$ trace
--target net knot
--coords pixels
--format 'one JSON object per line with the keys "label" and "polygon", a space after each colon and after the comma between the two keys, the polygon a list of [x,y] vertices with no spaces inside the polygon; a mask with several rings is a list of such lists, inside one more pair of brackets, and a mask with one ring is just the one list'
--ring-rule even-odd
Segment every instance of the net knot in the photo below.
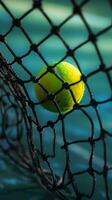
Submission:
{"label": "net knot", "polygon": [[96,34],[90,33],[89,38],[88,37],[89,41],[90,41],[94,44],[97,40],[96,36],[94,35]]}
{"label": "net knot", "polygon": [[0,34],[0,40],[1,42],[5,42],[5,37],[4,36]]}
{"label": "net knot", "polygon": [[15,57],[14,61],[21,65],[22,63],[22,61],[20,57]]}
{"label": "net knot", "polygon": [[88,170],[89,175],[94,176],[94,169],[91,167],[89,167]]}
{"label": "net knot", "polygon": [[58,120],[63,120],[64,119],[64,115],[62,114],[61,113],[58,117]]}
{"label": "net knot", "polygon": [[66,52],[67,56],[69,56],[73,57],[74,55],[74,50],[70,49]]}
{"label": "net knot", "polygon": [[53,101],[54,99],[54,95],[50,93],[47,95],[48,100]]}
{"label": "net knot", "polygon": [[41,9],[42,5],[42,1],[40,0],[34,0],[33,4],[33,8]]}
{"label": "net knot", "polygon": [[30,80],[35,83],[36,81],[35,80],[35,76],[31,76]]}
{"label": "net knot", "polygon": [[33,45],[32,43],[30,48],[32,48],[30,49],[36,52],[38,52],[38,45],[33,43]]}
{"label": "net knot", "polygon": [[92,105],[95,109],[98,105],[98,104],[96,100],[95,99],[91,99],[91,107]]}
{"label": "net knot", "polygon": [[106,66],[103,62],[100,66],[100,70],[104,72],[108,71],[107,70]]}
{"label": "net knot", "polygon": [[47,127],[48,126],[52,128],[54,127],[54,125],[53,121],[48,121],[47,123]]}
{"label": "net knot", "polygon": [[22,26],[21,25],[20,19],[16,18],[14,18],[13,21],[13,25],[18,27]]}
{"label": "net knot", "polygon": [[70,85],[66,82],[63,83],[63,88],[67,90],[70,88]]}
{"label": "net knot", "polygon": [[91,146],[92,144],[92,147],[95,143],[95,142],[92,137],[89,137],[88,140]]}
{"label": "net knot", "polygon": [[53,34],[58,35],[58,34],[60,30],[58,26],[53,26],[51,30],[51,34]]}
{"label": "net knot", "polygon": [[55,67],[47,66],[47,71],[51,73],[55,73]]}
{"label": "net knot", "polygon": [[83,74],[81,76],[81,80],[84,81],[85,84],[87,81],[87,77]]}
{"label": "net knot", "polygon": [[81,14],[81,10],[80,6],[76,5],[76,2],[73,8],[73,14]]}
{"label": "net knot", "polygon": [[28,100],[28,105],[32,108],[34,108],[34,103],[30,100],[29,102]]}
{"label": "net knot", "polygon": [[74,110],[80,110],[80,106],[76,101],[73,107]]}
{"label": "net knot", "polygon": [[38,126],[38,131],[41,133],[43,129],[41,126]]}

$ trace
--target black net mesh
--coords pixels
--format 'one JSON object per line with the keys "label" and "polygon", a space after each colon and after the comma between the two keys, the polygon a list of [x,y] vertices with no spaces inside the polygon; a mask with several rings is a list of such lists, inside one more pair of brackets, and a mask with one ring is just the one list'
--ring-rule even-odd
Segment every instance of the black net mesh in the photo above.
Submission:
{"label": "black net mesh", "polygon": [[[4,34],[0,34],[0,43],[4,45],[5,51],[1,51],[0,58],[0,147],[1,151],[14,161],[14,163],[28,170],[40,179],[41,184],[51,192],[57,194],[60,199],[96,199],[94,195],[96,190],[98,193],[98,181],[97,177],[101,177],[105,199],[111,200],[111,187],[108,178],[110,172],[112,168],[108,161],[108,149],[107,140],[112,140],[112,133],[103,126],[104,121],[102,119],[99,112],[99,106],[112,102],[112,75],[111,77],[112,63],[109,65],[106,64],[97,42],[101,37],[109,32],[112,36],[112,22],[106,27],[102,28],[99,32],[95,33],[92,29],[84,16],[82,11],[83,7],[89,3],[89,0],[84,0],[79,4],[74,0],[70,0],[72,7],[72,11],[70,15],[66,17],[59,25],[55,25],[46,10],[43,5],[44,1],[40,0],[34,0],[30,2],[32,7],[26,11],[19,18],[15,17],[9,8],[6,1],[0,0],[0,7],[4,9],[11,19],[11,23],[9,29]],[[57,106],[58,112],[55,119],[56,120],[48,119],[44,125],[38,110],[42,102],[33,101],[29,89],[29,84],[33,87],[35,83],[39,81],[29,68],[22,62],[26,57],[26,61],[32,52],[47,66],[48,72],[50,63],[49,63],[41,51],[41,45],[46,42],[54,34],[64,46],[65,50],[65,54],[58,61],[58,63],[70,57],[77,65],[82,74],[82,79],[85,83],[89,98],[89,102],[74,105],[73,109],[66,113],[62,113],[56,104],[55,100],[55,96],[48,93],[48,97]],[[75,15],[79,16],[83,23],[88,34],[88,38],[84,41],[78,43],[75,47],[71,48],[68,43],[61,34],[61,30]],[[66,125],[66,118],[74,112],[80,112],[86,117],[81,120],[87,118],[89,125],[89,137],[77,139],[74,138],[69,140],[67,136]],[[39,42],[34,42],[31,35],[25,30],[23,21],[29,16],[29,20],[34,9],[36,13],[38,10],[44,17],[50,27],[50,32],[44,36]],[[78,51],[88,43],[93,44],[98,61],[99,59],[99,64],[96,70],[92,69],[90,73],[86,74],[83,73],[83,69],[80,65],[79,59],[75,56]],[[106,76],[110,92],[109,97],[101,101],[96,99],[94,94],[89,85],[89,79],[95,76],[100,73]],[[70,150],[78,145],[82,145],[84,147],[88,146],[89,151],[87,168],[83,169],[79,168],[78,170],[72,169],[72,163],[75,162]],[[14,31],[15,27],[18,34],[22,33],[22,37],[24,37],[25,44],[28,43],[29,45],[25,54],[18,56],[15,50],[7,43],[7,38],[10,33]],[[99,171],[94,165],[95,148],[98,144],[102,146],[100,150],[102,152],[103,162],[102,166]],[[85,109],[90,107],[94,110],[99,126],[99,136],[95,138],[95,127],[94,120]],[[62,159],[63,161],[63,170],[59,173],[56,169],[53,164],[54,161],[58,163]],[[46,150],[47,142],[46,137],[47,134],[51,134],[51,138],[49,152]],[[86,181],[90,184],[83,191],[81,188],[81,184]],[[13,58],[13,61],[8,60],[6,56],[7,50],[10,54],[10,57]],[[106,1],[111,11],[112,13],[112,8],[111,1]],[[18,74],[18,66],[23,72],[24,78],[22,77],[22,73]],[[69,89],[69,85],[63,84],[63,88],[66,87]],[[61,156],[60,160],[58,160],[58,154]],[[57,131],[57,124],[61,124],[60,125]],[[80,153],[77,162],[80,161]],[[102,79],[102,84],[106,81]],[[111,117],[107,120],[111,122]],[[59,131],[61,136],[61,140],[59,137]],[[16,44],[16,38],[14,38],[15,42]],[[33,68],[33,62],[31,64]]]}

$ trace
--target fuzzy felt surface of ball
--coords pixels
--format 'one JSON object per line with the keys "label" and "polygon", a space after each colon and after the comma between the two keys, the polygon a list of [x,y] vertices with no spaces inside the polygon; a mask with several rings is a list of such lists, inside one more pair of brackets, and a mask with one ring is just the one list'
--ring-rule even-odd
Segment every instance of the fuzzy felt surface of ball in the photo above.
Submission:
{"label": "fuzzy felt surface of ball", "polygon": [[41,70],[36,77],[37,82],[35,84],[35,89],[36,95],[42,106],[48,110],[54,112],[59,112],[59,110],[62,112],[66,112],[72,109],[77,102],[79,104],[83,97],[85,88],[85,84],[83,80],[80,78],[82,77],[81,73],[78,68],[67,62],[63,61],[58,64],[51,64],[48,69],[45,65],[45,67],[41,69]]}

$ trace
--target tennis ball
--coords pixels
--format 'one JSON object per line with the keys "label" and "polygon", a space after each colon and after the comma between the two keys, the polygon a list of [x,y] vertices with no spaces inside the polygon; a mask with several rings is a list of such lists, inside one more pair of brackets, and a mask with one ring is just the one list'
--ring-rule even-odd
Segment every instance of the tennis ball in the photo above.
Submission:
{"label": "tennis ball", "polygon": [[[67,62],[60,62],[59,64],[55,64],[56,66],[52,65],[49,67],[52,67],[52,70],[48,71],[46,66],[43,68],[37,76],[36,79],[40,78],[35,85],[35,89],[36,95],[40,102],[41,100],[42,102],[42,104],[47,110],[55,112],[58,112],[57,106],[54,103],[52,98],[50,99],[48,94],[55,95],[54,100],[58,106],[61,112],[66,112],[72,109],[76,101],[79,104],[84,94],[85,86],[84,82],[81,79],[81,74],[79,70],[71,64]],[[64,88],[64,85],[70,86],[68,87]],[[45,74],[44,74],[46,71],[48,72]],[[70,91],[71,89],[71,93]],[[72,95],[73,93],[73,97]],[[74,100],[75,98],[75,102]]]}

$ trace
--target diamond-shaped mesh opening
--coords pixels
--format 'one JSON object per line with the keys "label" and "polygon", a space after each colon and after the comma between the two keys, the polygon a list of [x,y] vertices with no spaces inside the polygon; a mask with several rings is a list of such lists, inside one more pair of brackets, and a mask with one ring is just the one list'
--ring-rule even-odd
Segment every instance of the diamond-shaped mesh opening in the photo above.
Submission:
{"label": "diamond-shaped mesh opening", "polygon": [[109,66],[111,66],[111,59],[112,53],[111,55],[112,49],[112,44],[111,46],[112,42],[112,36],[111,38],[112,33],[112,30],[108,31],[108,32],[103,34],[103,35],[100,36],[102,37],[98,37],[98,42],[97,43],[100,50],[100,52],[106,65]]}
{"label": "diamond-shaped mesh opening", "polygon": [[[23,18],[22,23],[23,26],[25,31],[26,31],[28,35],[31,35],[31,38],[32,42],[37,44],[38,43],[46,37],[46,35],[48,35],[50,31],[50,26],[48,22],[41,12],[38,10],[33,10],[32,12],[27,15],[27,16]],[[44,26],[42,25],[44,22]],[[31,25],[32,23],[32,27]]]}
{"label": "diamond-shaped mesh opening", "polygon": [[[59,1],[30,0],[24,1],[12,1],[0,0],[0,20],[1,24],[0,37],[0,134],[0,149],[3,154],[8,156],[17,166],[29,172],[36,183],[39,177],[40,184],[53,194],[57,195],[59,199],[73,199],[77,200],[98,199],[102,199],[111,200],[112,189],[111,184],[112,159],[111,155],[112,129],[111,121],[112,105],[112,71],[111,46],[112,24],[111,20],[112,6],[111,1],[107,0],[102,2],[98,1],[84,0],[77,1],[73,0]],[[60,77],[56,72],[58,66],[54,66],[53,70],[50,69],[50,64],[57,65],[62,61],[67,61],[76,66],[82,74],[82,79],[85,84],[85,92],[84,97],[81,103],[77,103],[71,91],[71,86]],[[46,66],[46,74],[42,75],[41,79],[50,73],[57,77],[61,84],[61,89],[52,94],[48,92],[46,85],[41,85],[42,89],[45,90],[48,100],[53,102],[58,112],[56,113],[51,112],[42,107],[44,101],[37,99],[35,92],[35,84],[40,84],[38,76],[43,66]],[[74,104],[69,112],[63,112],[56,102],[56,96],[64,89],[69,91],[72,96]],[[61,99],[63,102],[67,99]]]}
{"label": "diamond-shaped mesh opening", "polygon": [[[97,7],[95,7],[94,8],[93,3],[94,2],[90,1],[84,6],[82,10],[84,15],[84,17],[86,21],[89,25],[89,26],[94,33],[97,33],[103,29],[110,25],[112,17],[111,8],[108,2],[109,1],[104,0],[102,5],[101,1],[99,1],[95,0],[94,3],[97,3]],[[102,21],[100,24],[100,20],[102,17]],[[93,14],[96,13],[95,15]]]}
{"label": "diamond-shaped mesh opening", "polygon": [[6,0],[5,0],[2,2],[0,3],[4,3],[4,4],[8,9],[8,10],[13,16],[18,18],[25,14],[27,12],[32,8],[32,0],[24,0],[26,1],[22,0],[17,1],[15,0],[10,0],[10,2]]}
{"label": "diamond-shaped mesh opening", "polygon": [[[8,32],[12,25],[12,20],[10,16],[2,6],[1,4],[0,7],[0,24],[2,28],[0,34],[6,34]],[[6,26],[3,25],[6,24]]]}
{"label": "diamond-shaped mesh opening", "polygon": [[[98,106],[99,113],[101,118],[102,121],[103,119],[103,128],[106,130],[108,130],[109,134],[112,135],[112,131],[111,122],[110,121],[106,121],[106,118],[110,119],[108,118],[111,116],[112,104],[110,101],[109,103],[107,103],[103,104],[103,103]],[[106,116],[105,114],[106,111]]]}
{"label": "diamond-shaped mesh opening", "polygon": [[29,72],[29,75],[26,71],[27,68],[26,65],[23,64],[21,65],[16,62],[12,65],[12,67],[18,78],[22,77],[21,78],[21,80],[26,81],[30,80],[31,75]]}
{"label": "diamond-shaped mesh opening", "polygon": [[9,64],[10,63],[14,60],[14,56],[12,54],[3,42],[0,42],[0,50],[2,53],[4,57],[5,55],[6,59],[8,59]]}
{"label": "diamond-shaped mesh opening", "polygon": [[[14,27],[12,31],[7,35],[6,40],[7,43],[11,49],[16,55],[17,56],[21,56],[27,52],[29,48],[30,45],[29,44],[28,40],[26,40],[26,38],[22,32],[19,28]],[[14,43],[14,39],[15,37],[14,37],[16,35],[16,40]]]}
{"label": "diamond-shaped mesh opening", "polygon": [[71,2],[72,1],[67,0],[63,2],[60,2],[59,0],[59,4],[56,4],[55,7],[55,11],[53,10],[54,8],[54,2],[50,0],[51,1],[44,1],[42,2],[43,6],[43,9],[46,15],[49,17],[53,24],[58,25],[61,23],[72,14],[72,10],[73,8]]}
{"label": "diamond-shaped mesh opening", "polygon": [[[111,88],[109,83],[108,82],[108,77],[104,74],[106,73],[100,72],[88,78],[88,82],[90,89],[91,90],[93,94],[93,98],[97,100],[98,101],[106,100],[110,98],[111,94]],[[103,80],[105,83],[103,86],[103,90],[102,87],[102,83],[99,83],[99,80]],[[100,96],[96,94],[99,94],[100,92]],[[93,80],[96,79],[96,81]],[[104,92],[105,90],[105,94]]]}
{"label": "diamond-shaped mesh opening", "polygon": [[[40,50],[40,51],[42,55],[48,63],[48,60],[50,65],[50,63],[54,63],[56,62],[62,58],[66,55],[66,50],[64,44],[62,42],[57,36],[53,35],[51,37],[46,40],[42,45],[41,43]],[[50,55],[52,54],[52,56],[53,54],[52,59]],[[55,53],[56,51],[57,53],[57,54]]]}
{"label": "diamond-shaped mesh opening", "polygon": [[[91,123],[90,123],[88,118],[86,117],[85,116],[83,112],[76,111],[75,113],[70,113],[65,119],[65,123],[66,137],[68,142],[71,142],[77,140],[79,141],[83,139],[89,139],[87,138],[91,136]],[[81,127],[82,125],[83,132],[80,128],[80,119],[79,121],[80,117],[84,123],[82,123]],[[69,122],[70,120],[73,125],[71,126],[70,126]],[[73,127],[75,126],[75,128],[76,126],[75,131]],[[86,134],[83,133],[86,132]],[[89,111],[90,113],[90,108]]]}
{"label": "diamond-shaped mesh opening", "polygon": [[61,34],[63,38],[69,46],[70,48],[74,48],[78,46],[79,44],[84,42],[88,37],[88,31],[87,31],[83,22],[79,15],[76,15],[74,16],[64,24],[64,27],[63,25],[60,31],[60,35]]}
{"label": "diamond-shaped mesh opening", "polygon": [[[27,70],[31,72],[33,76],[37,75],[40,71],[41,69],[45,64],[42,59],[38,56],[37,57],[37,53],[36,52],[32,50],[28,55],[22,58],[22,62],[23,64],[27,69]],[[33,59],[33,64],[32,62]]]}
{"label": "diamond-shaped mesh opening", "polygon": [[[75,54],[78,61],[79,61],[80,67],[85,75],[89,75],[88,74],[93,72],[99,68],[100,62],[99,58],[96,52],[96,50],[94,44],[93,45],[90,41],[89,43],[87,43],[83,46],[81,48],[77,49]],[[88,53],[89,51],[89,55],[88,57]]]}

